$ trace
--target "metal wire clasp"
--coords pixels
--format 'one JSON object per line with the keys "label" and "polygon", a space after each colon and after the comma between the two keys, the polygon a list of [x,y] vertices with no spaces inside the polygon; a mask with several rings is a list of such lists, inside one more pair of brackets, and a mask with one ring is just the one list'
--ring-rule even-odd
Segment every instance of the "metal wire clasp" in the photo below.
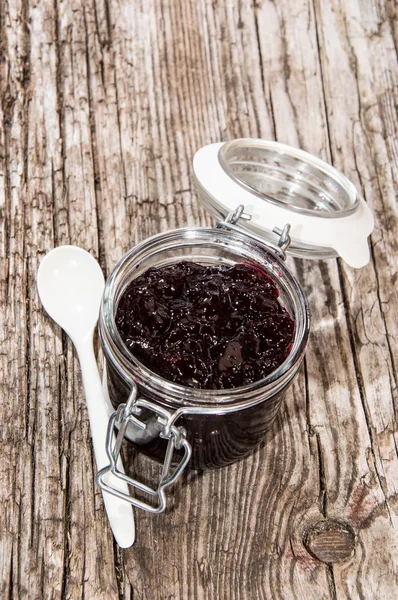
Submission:
{"label": "metal wire clasp", "polygon": [[[127,501],[134,506],[152,513],[162,513],[166,507],[165,489],[178,480],[189,461],[192,453],[192,448],[186,438],[186,433],[183,428],[173,425],[175,418],[174,413],[143,398],[137,398],[137,389],[134,384],[127,402],[120,405],[112,415],[109,422],[106,439],[106,450],[110,463],[107,467],[100,470],[97,475],[97,483],[101,489]],[[168,440],[166,452],[159,484],[155,489],[132,478],[119,470],[117,464],[126,430],[130,422],[141,429],[146,429],[146,424],[137,418],[141,413],[143,408],[154,412],[160,425],[160,437]],[[106,475],[110,472],[133,488],[137,489],[157,499],[157,504],[153,505],[125,493],[109,485],[106,481]],[[184,449],[184,454],[176,468],[170,473],[171,465],[175,449]],[[114,441],[114,431],[118,429],[115,442]]]}
{"label": "metal wire clasp", "polygon": [[[248,230],[243,228],[237,224],[240,219],[248,221],[252,219],[251,215],[244,212],[244,205],[239,205],[236,209],[228,214],[224,220],[219,220],[217,223],[217,227],[224,227],[228,229],[242,233],[248,237],[262,244],[266,243],[264,239]],[[276,234],[279,238],[277,242],[277,246],[268,244],[283,260],[286,260],[286,251],[292,242],[289,234],[291,226],[288,222],[282,230],[276,227],[273,228],[272,232]]]}
{"label": "metal wire clasp", "polygon": [[287,223],[282,230],[277,227],[273,227],[273,233],[279,236],[278,247],[283,254],[283,258],[286,258],[285,252],[291,244],[291,239],[289,233],[290,233],[291,225]]}

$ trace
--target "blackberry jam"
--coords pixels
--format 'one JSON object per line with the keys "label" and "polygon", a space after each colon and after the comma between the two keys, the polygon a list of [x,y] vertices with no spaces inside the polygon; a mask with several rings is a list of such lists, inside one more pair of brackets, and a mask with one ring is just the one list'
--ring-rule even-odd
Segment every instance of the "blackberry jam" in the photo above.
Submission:
{"label": "blackberry jam", "polygon": [[205,266],[191,262],[183,262],[161,268],[151,268],[130,283],[124,291],[117,308],[116,325],[125,344],[134,355],[151,370],[167,380],[189,387],[211,389],[226,389],[244,386],[265,378],[283,363],[290,351],[294,335],[294,321],[278,300],[279,290],[271,277],[261,270],[250,265],[237,264],[233,266]]}
{"label": "blackberry jam", "polygon": [[[133,387],[137,388],[138,396],[176,416],[174,425],[181,428],[193,450],[189,466],[196,469],[221,467],[241,459],[261,443],[276,418],[286,389],[290,386],[303,358],[309,331],[309,318],[306,300],[300,285],[279,256],[267,247],[236,231],[198,227],[169,231],[146,240],[126,254],[118,264],[107,282],[100,313],[99,329],[106,362],[106,379],[110,401],[114,409],[126,402]],[[140,451],[163,462],[167,444],[159,420],[152,410],[143,407],[138,416],[145,428],[130,424],[124,436]]]}

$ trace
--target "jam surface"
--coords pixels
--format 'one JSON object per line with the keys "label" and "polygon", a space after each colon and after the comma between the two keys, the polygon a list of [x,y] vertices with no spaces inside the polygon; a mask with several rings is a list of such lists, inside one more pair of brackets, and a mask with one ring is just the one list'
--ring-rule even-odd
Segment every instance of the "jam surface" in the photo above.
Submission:
{"label": "jam surface", "polygon": [[149,369],[165,379],[185,386],[208,389],[229,389],[247,385],[263,378],[272,372],[283,362],[290,352],[294,338],[295,322],[278,300],[279,292],[273,280],[261,270],[251,266],[240,264],[233,266],[205,266],[190,262],[182,262],[168,267],[149,269],[127,286],[119,302],[116,315],[116,325],[123,341],[132,354]]}

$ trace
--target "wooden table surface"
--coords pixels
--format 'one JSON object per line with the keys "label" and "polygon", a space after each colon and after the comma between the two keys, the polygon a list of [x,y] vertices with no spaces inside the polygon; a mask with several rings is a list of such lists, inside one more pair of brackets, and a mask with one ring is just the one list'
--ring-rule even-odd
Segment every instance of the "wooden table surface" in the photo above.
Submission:
{"label": "wooden table surface", "polygon": [[[397,505],[398,467],[394,412],[397,408],[397,342],[398,330],[396,192],[398,184],[398,8],[392,0],[88,0],[1,0],[0,217],[1,278],[0,315],[0,528],[1,532],[0,597],[6,599],[246,600],[259,599],[397,599]],[[184,225],[204,225],[212,223],[199,203],[193,180],[192,156],[204,144],[240,137],[263,137],[300,147],[332,163],[353,181],[375,214],[369,266],[357,271],[338,261],[288,260],[306,290],[312,315],[312,331],[305,364],[286,397],[276,423],[261,449],[236,465],[201,475],[190,474],[174,488],[166,513],[156,517],[137,511],[137,542],[131,550],[120,550],[114,543],[94,480],[95,468],[79,368],[71,344],[42,310],[35,285],[37,268],[44,254],[55,245],[74,243],[92,252],[108,275],[125,251],[151,234]],[[158,472],[151,460],[129,456],[130,465],[149,479]]]}

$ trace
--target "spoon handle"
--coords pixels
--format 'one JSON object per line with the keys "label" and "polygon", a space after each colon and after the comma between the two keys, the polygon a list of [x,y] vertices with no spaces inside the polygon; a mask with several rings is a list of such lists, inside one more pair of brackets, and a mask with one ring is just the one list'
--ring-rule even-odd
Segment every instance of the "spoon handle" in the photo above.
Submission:
{"label": "spoon handle", "polygon": [[[98,471],[109,465],[109,459],[106,452],[105,443],[109,417],[104,397],[102,385],[93,348],[93,340],[92,335],[76,346],[81,368],[86,401],[97,468]],[[110,525],[118,545],[124,549],[133,545],[135,538],[135,528],[133,512],[130,504],[104,491],[103,498]],[[127,484],[109,473],[107,483],[125,493],[129,493]]]}

